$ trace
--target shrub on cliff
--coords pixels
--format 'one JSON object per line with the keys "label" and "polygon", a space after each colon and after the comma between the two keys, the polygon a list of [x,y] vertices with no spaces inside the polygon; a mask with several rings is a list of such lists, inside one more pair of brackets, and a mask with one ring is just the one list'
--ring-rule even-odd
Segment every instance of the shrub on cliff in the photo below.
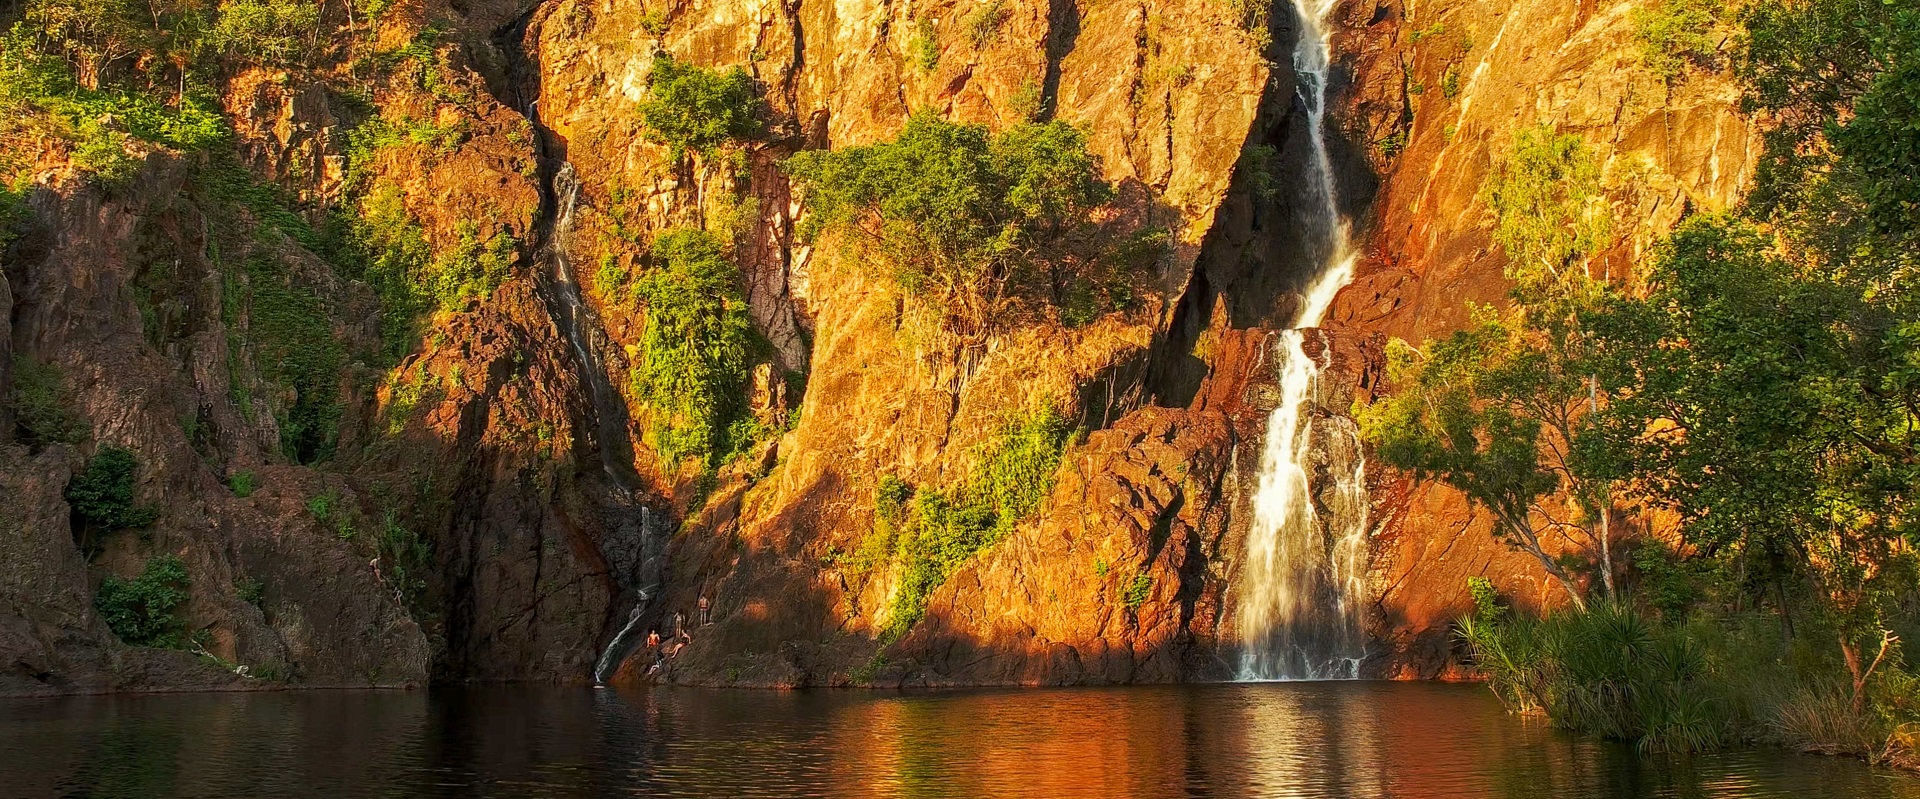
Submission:
{"label": "shrub on cliff", "polygon": [[12,386],[6,401],[22,441],[38,446],[59,443],[80,443],[89,433],[88,421],[73,409],[73,403],[58,367],[23,356],[16,356],[12,365]]}
{"label": "shrub on cliff", "polygon": [[745,410],[743,401],[751,335],[750,323],[739,284],[739,274],[720,238],[703,230],[679,229],[661,234],[652,245],[650,269],[633,282],[634,297],[646,306],[646,327],[641,339],[639,360],[632,370],[632,390],[649,409],[651,444],[671,464],[691,456],[710,463],[730,449],[729,432]]}
{"label": "shrub on cliff", "polygon": [[193,151],[224,139],[227,130],[209,93],[182,79],[198,45],[175,32],[204,27],[198,10],[183,8],[150,9],[120,0],[40,0],[26,4],[22,16],[0,40],[0,137],[46,137],[66,141],[74,164],[111,184],[129,179],[140,164],[137,143]]}
{"label": "shrub on cliff", "polygon": [[246,312],[245,327],[233,332],[234,343],[244,343],[251,351],[255,368],[284,391],[273,409],[280,433],[282,454],[294,461],[307,464],[332,456],[340,413],[340,376],[346,360],[346,350],[335,335],[326,304],[314,289],[295,280],[281,261],[258,255],[245,262],[246,281],[228,285],[235,295],[228,300]]}
{"label": "shrub on cliff", "polygon": [[505,281],[516,253],[516,243],[513,237],[503,229],[497,230],[483,241],[477,225],[470,220],[463,220],[456,225],[457,243],[434,259],[431,269],[431,292],[441,310],[454,311],[463,310],[470,300],[487,298]]}
{"label": "shrub on cliff", "polygon": [[966,335],[981,335],[1030,306],[1066,307],[1076,291],[1095,290],[1105,296],[1104,312],[1130,296],[1130,279],[1157,255],[1156,247],[1137,247],[1138,241],[1105,235],[1095,216],[1114,196],[1114,189],[1102,180],[1098,159],[1087,150],[1085,135],[1065,122],[1026,123],[994,135],[982,126],[952,123],[925,112],[913,116],[895,141],[833,151],[805,151],[788,160],[786,169],[804,188],[809,214],[800,231],[808,239],[829,231],[877,257],[908,296],[937,313],[948,330]]}
{"label": "shrub on cliff", "polygon": [[1680,76],[1689,65],[1706,63],[1712,58],[1716,43],[1712,34],[1722,10],[1722,4],[1716,0],[1662,0],[1654,5],[1635,7],[1629,16],[1633,27],[1633,37],[1642,65],[1656,76],[1670,81]]}
{"label": "shrub on cliff", "polygon": [[183,623],[177,611],[187,601],[190,581],[182,560],[172,555],[164,555],[148,561],[139,576],[129,580],[109,576],[102,580],[95,597],[95,606],[112,631],[126,644],[145,647],[178,648],[184,646]]}
{"label": "shrub on cliff", "polygon": [[81,472],[70,480],[64,495],[77,519],[89,528],[105,531],[148,526],[157,518],[158,512],[154,507],[137,505],[134,496],[134,485],[139,464],[131,450],[109,444],[102,446],[86,463]]}
{"label": "shrub on cliff", "polygon": [[266,65],[297,66],[300,59],[312,51],[320,17],[317,5],[299,0],[227,0],[219,5],[216,21],[208,32],[209,43],[214,50],[228,56]]}
{"label": "shrub on cliff", "polygon": [[639,112],[648,138],[671,146],[676,161],[689,149],[709,156],[724,145],[756,136],[760,127],[756,114],[759,103],[751,76],[738,66],[721,71],[681,61],[663,52],[655,58],[648,84],[648,96],[639,103]]}

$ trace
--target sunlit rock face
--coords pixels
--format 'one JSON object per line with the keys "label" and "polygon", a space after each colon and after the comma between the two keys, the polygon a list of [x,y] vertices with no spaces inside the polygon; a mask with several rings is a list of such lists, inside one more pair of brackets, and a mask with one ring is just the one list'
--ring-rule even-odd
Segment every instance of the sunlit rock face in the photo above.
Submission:
{"label": "sunlit rock face", "polygon": [[[192,158],[155,153],[128,187],[90,188],[60,151],[40,153],[28,233],[7,248],[0,286],[0,383],[15,356],[61,364],[95,441],[124,444],[142,459],[138,496],[161,512],[148,534],[118,536],[90,562],[79,553],[61,491],[91,445],[28,448],[0,423],[0,660],[0,693],[260,686],[219,663],[274,665],[277,679],[308,685],[409,685],[433,678],[583,680],[621,628],[669,630],[683,613],[693,641],[657,673],[636,656],[612,680],[755,685],[919,685],[1155,682],[1239,677],[1247,637],[1235,615],[1272,413],[1286,402],[1279,348],[1313,355],[1311,477],[1363,460],[1325,437],[1379,384],[1386,338],[1439,335],[1505,290],[1479,190],[1517,128],[1547,120],[1583,134],[1603,159],[1616,216],[1635,225],[1601,261],[1621,271],[1687,207],[1720,207],[1732,199],[1752,168],[1753,135],[1725,78],[1696,71],[1669,86],[1636,65],[1626,4],[1347,2],[1327,10],[1325,152],[1357,262],[1317,326],[1284,339],[1325,259],[1314,256],[1311,131],[1293,55],[1299,28],[1288,5],[1240,19],[1222,2],[699,2],[669,7],[580,0],[446,4],[432,0],[368,21],[324,18],[334,46],[294,69],[240,71],[221,96],[244,168],[316,207],[348,201],[350,178],[388,186],[436,253],[458,248],[466,224],[516,241],[512,267],[496,290],[434,311],[398,357],[343,365],[337,444],[325,460],[298,463],[283,451],[276,411],[289,397],[240,346],[252,322],[222,306],[222,277],[245,256],[269,257],[316,297],[334,336],[358,353],[379,348],[380,316],[366,282],[331,272],[314,242],[268,234],[238,253],[207,244],[239,224],[190,199]],[[1037,114],[1081,126],[1116,193],[1115,224],[1170,234],[1137,307],[1076,327],[1034,323],[966,348],[912,327],[883,266],[795,234],[806,207],[779,166],[793,152],[887,141],[918,111],[1002,129]],[[647,236],[725,220],[752,319],[770,354],[749,379],[750,405],[792,427],[709,479],[652,451],[628,377],[647,322],[642,304],[601,278],[602,264],[640,268]],[[1364,517],[1361,675],[1428,676],[1451,673],[1446,624],[1466,604],[1465,577],[1485,573],[1514,595],[1551,602],[1551,590],[1527,559],[1500,547],[1459,497],[1368,468],[1365,508],[1330,509],[1324,484],[1309,487],[1318,514]],[[1080,427],[1039,510],[931,592],[924,621],[882,645],[898,568],[852,573],[839,559],[872,531],[881,477],[939,486],[962,478],[1006,418],[1046,404]],[[736,163],[678,162],[642,128],[636,108],[660,52],[706,67],[745,67],[764,96],[765,132]],[[94,587],[160,553],[180,554],[193,579],[184,619],[215,659],[122,646],[90,605]],[[340,92],[363,74],[346,45],[357,36],[397,49],[430,22],[439,30],[440,89],[384,83],[358,101]],[[404,144],[350,165],[350,130],[370,114],[430,121],[459,135]],[[420,537],[428,553],[418,591],[401,592],[375,541],[390,521]],[[242,498],[227,483],[242,470],[261,484]],[[323,495],[350,512],[315,512]]]}

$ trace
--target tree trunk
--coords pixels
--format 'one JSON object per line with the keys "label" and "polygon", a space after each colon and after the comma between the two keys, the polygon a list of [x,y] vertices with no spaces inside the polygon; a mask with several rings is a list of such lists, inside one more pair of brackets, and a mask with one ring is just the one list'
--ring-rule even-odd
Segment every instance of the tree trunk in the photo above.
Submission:
{"label": "tree trunk", "polygon": [[1864,694],[1867,675],[1862,663],[1859,645],[1843,632],[1840,636],[1840,647],[1851,678],[1852,690],[1850,709],[1856,718],[1860,716],[1864,710]]}
{"label": "tree trunk", "polygon": [[1539,544],[1531,528],[1508,519],[1508,525],[1523,548],[1538,560],[1546,572],[1566,591],[1576,608],[1584,613],[1588,607],[1586,601],[1564,569],[1547,554]]}

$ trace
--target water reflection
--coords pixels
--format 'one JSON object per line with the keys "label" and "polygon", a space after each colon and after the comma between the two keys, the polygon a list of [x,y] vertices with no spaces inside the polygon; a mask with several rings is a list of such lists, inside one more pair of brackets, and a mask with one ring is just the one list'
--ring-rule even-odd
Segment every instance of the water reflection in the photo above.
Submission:
{"label": "water reflection", "polygon": [[524,687],[412,692],[335,692],[87,698],[0,702],[0,797],[455,797],[711,796],[750,797],[1375,797],[1832,797],[1842,799],[1920,796],[1920,782],[1845,760],[1746,752],[1688,759],[1639,757],[1628,748],[1575,739],[1505,715],[1484,691],[1473,686],[1361,683],[1294,684],[902,694],[664,690],[638,691]]}

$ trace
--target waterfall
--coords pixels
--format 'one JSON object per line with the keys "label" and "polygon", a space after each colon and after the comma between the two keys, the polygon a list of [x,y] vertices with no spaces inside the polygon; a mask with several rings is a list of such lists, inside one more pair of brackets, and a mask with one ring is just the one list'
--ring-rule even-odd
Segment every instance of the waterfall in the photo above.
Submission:
{"label": "waterfall", "polygon": [[624,476],[632,467],[617,463],[621,451],[615,444],[626,439],[624,402],[613,389],[594,343],[589,338],[598,328],[580,294],[579,285],[573,273],[568,245],[579,194],[579,183],[570,162],[563,161],[552,178],[555,201],[554,219],[547,247],[547,256],[554,266],[555,302],[563,331],[582,367],[582,379],[587,385],[595,414],[603,470],[613,486],[624,489],[629,481]]}
{"label": "waterfall", "polygon": [[639,503],[631,463],[621,463],[627,442],[625,402],[610,383],[596,342],[591,338],[600,328],[591,308],[583,301],[570,258],[568,245],[579,194],[579,182],[570,163],[563,160],[552,176],[554,203],[552,225],[544,253],[553,268],[553,291],[549,300],[554,316],[578,359],[594,411],[601,464],[616,505],[637,510],[637,531],[622,530],[617,540],[635,540],[638,552],[608,553],[612,562],[633,564],[633,573],[623,581],[628,588],[638,585],[636,601],[626,622],[597,657],[592,678],[603,685],[637,645],[635,635],[653,596],[658,592],[665,540],[649,508]]}
{"label": "waterfall", "polygon": [[1282,399],[1268,420],[1244,562],[1239,579],[1236,618],[1242,647],[1239,677],[1244,680],[1355,678],[1366,643],[1363,627],[1366,513],[1364,462],[1355,425],[1345,418],[1315,415],[1320,364],[1327,355],[1325,344],[1311,345],[1307,331],[1319,325],[1338,291],[1351,280],[1358,255],[1351,247],[1349,225],[1339,211],[1332,167],[1325,140],[1326,80],[1330,63],[1330,30],[1326,18],[1334,11],[1334,0],[1294,0],[1300,33],[1291,58],[1298,77],[1297,96],[1305,108],[1310,155],[1301,223],[1307,228],[1307,253],[1318,268],[1308,283],[1297,317],[1279,337],[1275,353]]}

